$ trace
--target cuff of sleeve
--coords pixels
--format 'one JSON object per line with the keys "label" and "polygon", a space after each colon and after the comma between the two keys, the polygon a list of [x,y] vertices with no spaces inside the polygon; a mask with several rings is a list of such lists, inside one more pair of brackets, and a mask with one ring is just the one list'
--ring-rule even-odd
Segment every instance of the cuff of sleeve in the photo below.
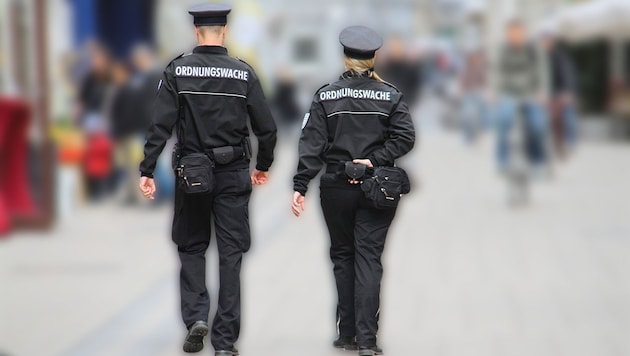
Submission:
{"label": "cuff of sleeve", "polygon": [[294,186],[294,191],[299,192],[302,196],[306,196],[307,190],[306,188],[302,187]]}
{"label": "cuff of sleeve", "polygon": [[265,165],[258,163],[257,162],[256,169],[257,170],[262,172],[266,172],[268,171],[270,167],[269,165]]}
{"label": "cuff of sleeve", "polygon": [[152,179],[154,178],[153,173],[151,173],[141,172],[140,176],[143,177],[147,177]]}

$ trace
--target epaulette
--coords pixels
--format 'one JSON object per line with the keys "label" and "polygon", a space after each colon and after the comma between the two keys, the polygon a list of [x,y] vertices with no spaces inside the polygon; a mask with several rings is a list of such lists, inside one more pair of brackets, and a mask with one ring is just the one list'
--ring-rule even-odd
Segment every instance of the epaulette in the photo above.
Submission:
{"label": "epaulette", "polygon": [[389,82],[383,80],[382,83],[387,85],[393,88],[399,92],[401,92],[395,85]]}
{"label": "epaulette", "polygon": [[181,54],[174,58],[169,62],[167,66],[171,64],[176,60],[185,56],[185,52],[182,52]]}
{"label": "epaulette", "polygon": [[238,60],[246,65],[251,69],[253,70],[253,67],[248,63],[246,61],[239,57],[234,57]]}
{"label": "epaulette", "polygon": [[323,89],[324,88],[330,85],[332,83],[327,83],[323,85],[316,90],[316,93]]}

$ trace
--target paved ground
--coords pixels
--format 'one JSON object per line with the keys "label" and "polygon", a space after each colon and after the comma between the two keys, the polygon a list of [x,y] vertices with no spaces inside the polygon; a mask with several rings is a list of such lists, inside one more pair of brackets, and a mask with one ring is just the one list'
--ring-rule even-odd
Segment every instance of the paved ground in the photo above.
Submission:
{"label": "paved ground", "polygon": [[[553,179],[536,185],[531,208],[516,210],[506,209],[504,186],[493,170],[489,141],[467,150],[456,137],[432,129],[422,135],[421,143],[406,165],[414,163],[415,193],[404,200],[387,245],[380,340],[388,355],[495,356],[624,356],[630,353],[630,146],[584,143],[574,160],[557,167]],[[179,356],[183,332],[178,312],[176,255],[168,235],[170,212],[169,207],[129,209],[107,204],[83,209],[46,235],[18,234],[0,244],[0,352],[12,356]],[[244,326],[240,346],[243,355],[337,355],[329,346],[335,331],[332,274],[315,186],[309,196],[307,214],[298,220],[289,215],[290,174],[294,167],[294,141],[281,143],[271,185],[256,190],[252,205],[255,244],[244,265]],[[211,284],[216,285],[214,252],[210,258]]]}

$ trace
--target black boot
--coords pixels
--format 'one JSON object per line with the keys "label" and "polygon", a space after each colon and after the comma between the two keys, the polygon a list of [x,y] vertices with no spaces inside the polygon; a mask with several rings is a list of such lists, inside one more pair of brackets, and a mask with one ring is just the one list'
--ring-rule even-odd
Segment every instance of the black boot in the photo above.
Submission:
{"label": "black boot", "polygon": [[184,343],[183,348],[184,352],[191,353],[199,352],[203,349],[204,345],[204,339],[208,332],[208,324],[204,321],[197,321],[190,327]]}
{"label": "black boot", "polygon": [[375,345],[376,346],[368,347],[360,347],[359,350],[359,356],[366,356],[383,355],[383,352],[381,348]]}
{"label": "black boot", "polygon": [[357,346],[356,339],[354,336],[339,336],[333,343],[333,347],[348,350],[357,350]]}
{"label": "black boot", "polygon": [[231,348],[233,349],[227,350],[219,350],[215,351],[215,356],[238,356],[239,354],[238,350],[234,347]]}

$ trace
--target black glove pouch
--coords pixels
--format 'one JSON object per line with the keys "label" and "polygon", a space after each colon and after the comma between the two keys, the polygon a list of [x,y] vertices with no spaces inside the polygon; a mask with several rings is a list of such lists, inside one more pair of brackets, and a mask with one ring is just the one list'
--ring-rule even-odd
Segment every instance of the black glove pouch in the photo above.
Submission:
{"label": "black glove pouch", "polygon": [[225,165],[231,163],[235,160],[235,150],[233,146],[223,146],[225,147],[220,147],[212,149],[212,154],[217,165]]}
{"label": "black glove pouch", "polygon": [[355,180],[361,180],[365,175],[367,166],[365,165],[360,164],[356,164],[350,161],[345,163],[345,174],[346,174],[348,178]]}

